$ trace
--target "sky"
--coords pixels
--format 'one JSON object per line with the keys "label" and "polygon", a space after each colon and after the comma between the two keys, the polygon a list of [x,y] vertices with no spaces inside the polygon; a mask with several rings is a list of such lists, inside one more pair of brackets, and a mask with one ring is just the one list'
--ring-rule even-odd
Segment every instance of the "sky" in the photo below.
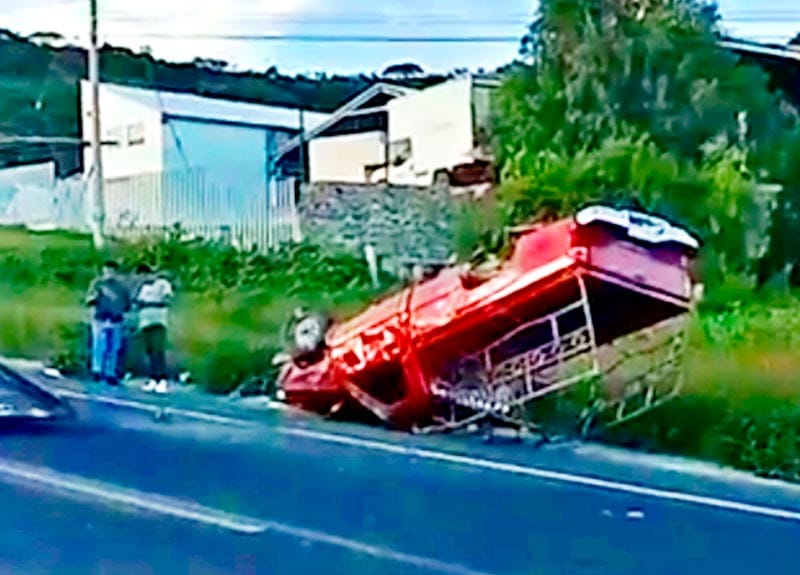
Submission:
{"label": "sky", "polygon": [[[457,68],[492,69],[516,57],[518,42],[535,7],[534,0],[98,0],[101,41],[138,50],[146,46],[158,57],[175,61],[190,61],[197,57],[226,60],[237,69],[262,71],[274,65],[283,73],[376,73],[393,63],[416,62],[429,72],[446,71]],[[57,32],[73,43],[87,44],[89,0],[1,0],[0,27],[24,34],[36,32]],[[783,43],[800,31],[800,2],[796,0],[718,0],[727,30],[734,36],[761,41]],[[460,43],[369,43],[277,41],[253,40],[252,35],[282,35],[471,37],[490,36],[503,41]],[[237,35],[251,38],[229,38]]]}

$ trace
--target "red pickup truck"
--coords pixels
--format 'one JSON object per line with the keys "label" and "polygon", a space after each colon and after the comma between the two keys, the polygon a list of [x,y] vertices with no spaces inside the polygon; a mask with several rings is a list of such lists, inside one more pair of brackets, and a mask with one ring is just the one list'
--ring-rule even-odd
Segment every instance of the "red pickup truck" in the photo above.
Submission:
{"label": "red pickup truck", "polygon": [[[396,428],[409,429],[440,424],[452,426],[490,416],[511,421],[531,401],[602,373],[597,351],[617,339],[691,311],[695,287],[691,266],[700,248],[700,240],[683,228],[651,214],[599,205],[581,210],[573,217],[516,231],[510,255],[488,271],[470,265],[446,267],[433,277],[420,281],[370,307],[349,321],[331,324],[311,314],[295,324],[293,359],[284,365],[278,383],[278,397],[296,406],[323,414],[344,410],[363,410]],[[647,388],[649,405],[655,405],[654,390]]]}

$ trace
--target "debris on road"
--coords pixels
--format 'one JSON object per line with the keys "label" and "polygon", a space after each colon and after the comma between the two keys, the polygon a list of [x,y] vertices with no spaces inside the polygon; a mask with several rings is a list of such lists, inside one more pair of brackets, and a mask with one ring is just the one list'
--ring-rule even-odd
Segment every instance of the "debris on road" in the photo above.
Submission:
{"label": "debris on road", "polygon": [[639,520],[644,519],[645,515],[644,511],[637,509],[632,509],[627,511],[626,516],[628,519],[635,520]]}

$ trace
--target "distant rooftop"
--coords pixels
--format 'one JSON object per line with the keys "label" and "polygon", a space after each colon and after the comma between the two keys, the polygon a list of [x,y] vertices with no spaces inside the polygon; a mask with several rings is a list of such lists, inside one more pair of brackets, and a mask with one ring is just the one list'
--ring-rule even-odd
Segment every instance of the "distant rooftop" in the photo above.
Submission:
{"label": "distant rooftop", "polygon": [[[293,130],[299,130],[300,126],[299,108],[264,105],[185,93],[172,92],[103,83],[100,89],[114,93],[122,97],[152,108],[159,109],[164,116],[179,118],[189,118],[221,122],[238,123]],[[306,129],[314,129],[328,118],[328,114],[306,111],[303,115]],[[81,85],[82,89],[88,89],[88,82],[82,80]]]}

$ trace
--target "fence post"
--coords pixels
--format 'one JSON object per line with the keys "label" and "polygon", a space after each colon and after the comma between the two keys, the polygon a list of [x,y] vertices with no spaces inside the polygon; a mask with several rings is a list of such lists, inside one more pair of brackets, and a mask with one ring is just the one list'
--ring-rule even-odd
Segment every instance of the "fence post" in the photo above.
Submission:
{"label": "fence post", "polygon": [[378,260],[375,248],[372,244],[366,244],[364,247],[365,258],[367,262],[372,283],[374,288],[380,287],[379,279]]}
{"label": "fence post", "polygon": [[[290,208],[290,220],[292,239],[296,244],[303,240],[300,222],[301,215],[299,206],[296,200],[296,193],[295,188],[296,184],[294,180],[289,180],[287,183],[287,195],[289,199],[288,201]],[[304,194],[303,184],[300,182],[300,195]]]}

